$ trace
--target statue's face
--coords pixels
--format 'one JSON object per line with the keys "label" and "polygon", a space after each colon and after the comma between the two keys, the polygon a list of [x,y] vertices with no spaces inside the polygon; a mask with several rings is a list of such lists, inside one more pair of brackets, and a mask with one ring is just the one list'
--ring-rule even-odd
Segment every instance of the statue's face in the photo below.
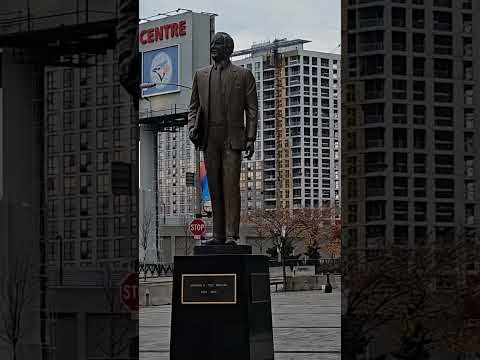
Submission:
{"label": "statue's face", "polygon": [[212,40],[210,49],[211,53],[211,55],[214,61],[217,62],[227,59],[229,56],[226,44],[224,38],[221,36],[215,36]]}

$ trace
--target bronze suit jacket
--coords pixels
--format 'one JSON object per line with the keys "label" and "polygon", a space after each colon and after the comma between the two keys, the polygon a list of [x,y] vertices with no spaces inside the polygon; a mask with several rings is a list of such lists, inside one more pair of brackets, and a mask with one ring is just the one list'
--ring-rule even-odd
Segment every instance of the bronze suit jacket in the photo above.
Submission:
{"label": "bronze suit jacket", "polygon": [[[225,93],[227,108],[226,122],[227,128],[228,140],[233,150],[245,150],[247,139],[255,140],[257,131],[257,119],[258,105],[255,79],[251,71],[238,66],[230,64],[232,68],[226,80],[228,85]],[[188,125],[189,130],[195,128],[198,135],[195,145],[201,150],[205,151],[208,141],[209,99],[210,90],[209,92],[210,76],[213,65],[197,70],[194,76],[192,92],[188,118],[189,118]]]}

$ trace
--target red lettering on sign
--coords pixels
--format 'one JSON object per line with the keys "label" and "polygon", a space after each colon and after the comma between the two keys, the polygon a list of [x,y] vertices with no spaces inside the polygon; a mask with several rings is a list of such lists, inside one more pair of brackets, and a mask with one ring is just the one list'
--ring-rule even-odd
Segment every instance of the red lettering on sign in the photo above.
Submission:
{"label": "red lettering on sign", "polygon": [[179,35],[181,36],[185,36],[186,34],[186,21],[183,20],[179,22]]}
{"label": "red lettering on sign", "polygon": [[148,41],[148,43],[150,43],[154,42],[154,29],[152,28],[150,29],[148,29],[147,37]]}
{"label": "red lettering on sign", "polygon": [[140,41],[142,44],[146,44],[147,43],[147,39],[146,41],[145,36],[147,32],[147,30],[142,30],[140,34]]}
{"label": "red lettering on sign", "polygon": [[155,41],[159,41],[163,40],[163,28],[161,25],[160,27],[156,27],[155,30]]}
{"label": "red lettering on sign", "polygon": [[165,39],[169,39],[170,35],[169,29],[170,31],[171,24],[167,24],[162,27],[164,27]]}
{"label": "red lettering on sign", "polygon": [[139,35],[139,39],[140,43],[144,45],[148,43],[158,42],[163,40],[167,40],[171,38],[186,36],[186,20],[181,20],[181,21],[160,26],[152,28],[145,29],[141,31]]}
{"label": "red lettering on sign", "polygon": [[171,26],[171,34],[172,38],[176,36],[177,37],[179,36],[178,31],[178,23],[173,23]]}

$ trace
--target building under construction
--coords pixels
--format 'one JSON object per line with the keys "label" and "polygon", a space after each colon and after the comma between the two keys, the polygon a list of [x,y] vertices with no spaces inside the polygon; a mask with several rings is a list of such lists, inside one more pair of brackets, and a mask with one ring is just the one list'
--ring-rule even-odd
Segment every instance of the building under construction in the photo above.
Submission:
{"label": "building under construction", "polygon": [[293,40],[281,39],[253,45],[249,49],[237,51],[233,54],[234,63],[252,71],[257,82],[259,106],[259,121],[255,157],[243,163],[241,183],[242,197],[242,210],[286,208],[307,208],[339,205],[340,177],[339,159],[340,155],[339,133],[340,109],[338,104],[340,97],[340,56],[336,54],[304,50],[302,46],[310,41],[298,39]]}

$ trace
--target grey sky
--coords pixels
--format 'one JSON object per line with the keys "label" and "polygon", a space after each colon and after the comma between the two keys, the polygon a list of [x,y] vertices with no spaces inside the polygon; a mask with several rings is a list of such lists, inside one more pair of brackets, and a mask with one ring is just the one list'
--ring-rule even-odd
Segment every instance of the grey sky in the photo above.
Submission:
{"label": "grey sky", "polygon": [[340,35],[340,0],[295,0],[291,1],[279,0],[245,0],[241,1],[229,0],[181,0],[166,6],[167,1],[157,0],[140,0],[140,14],[141,18],[176,9],[183,8],[198,12],[210,12],[218,14],[216,21],[216,30],[230,33],[235,40],[235,49],[238,50],[250,47],[253,42],[259,42],[276,38],[300,38],[313,41],[303,47],[307,49],[326,52],[334,52],[339,53]]}

